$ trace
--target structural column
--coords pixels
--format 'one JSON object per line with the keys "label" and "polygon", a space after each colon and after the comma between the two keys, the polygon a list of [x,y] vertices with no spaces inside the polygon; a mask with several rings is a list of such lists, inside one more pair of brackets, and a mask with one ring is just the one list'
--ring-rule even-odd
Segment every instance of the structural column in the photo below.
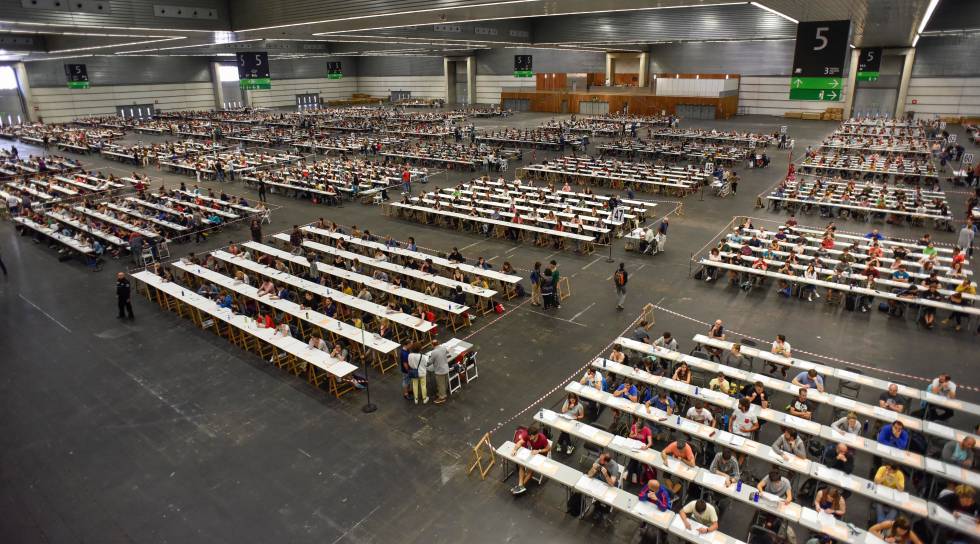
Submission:
{"label": "structural column", "polygon": [[856,79],[860,57],[860,49],[852,48],[848,74],[846,82],[846,94],[845,101],[843,106],[842,119],[845,120],[850,119],[853,106],[857,79]]}
{"label": "structural column", "polygon": [[38,122],[39,116],[34,103],[30,85],[27,74],[25,62],[18,62],[12,65],[17,80],[22,108],[27,119],[31,122]]}
{"label": "structural column", "polygon": [[466,61],[467,87],[467,103],[472,106],[476,103],[476,63],[475,56],[467,56]]}
{"label": "structural column", "polygon": [[225,103],[221,80],[219,70],[220,63],[214,62],[210,62],[210,74],[212,85],[214,101],[215,101],[215,110],[219,110],[223,108]]}
{"label": "structural column", "polygon": [[611,87],[615,80],[615,68],[616,60],[612,53],[606,52],[606,75],[605,73],[606,82],[605,83],[607,87]]}
{"label": "structural column", "polygon": [[895,118],[898,119],[904,117],[909,86],[916,49],[910,47],[905,54],[905,59],[902,72],[897,102],[895,112]]}
{"label": "structural column", "polygon": [[456,84],[455,61],[454,61],[448,57],[444,57],[444,83],[445,99],[447,104],[454,104],[457,102],[456,95]]}
{"label": "structural column", "polygon": [[649,52],[643,51],[639,56],[639,68],[638,85],[641,89],[649,86]]}

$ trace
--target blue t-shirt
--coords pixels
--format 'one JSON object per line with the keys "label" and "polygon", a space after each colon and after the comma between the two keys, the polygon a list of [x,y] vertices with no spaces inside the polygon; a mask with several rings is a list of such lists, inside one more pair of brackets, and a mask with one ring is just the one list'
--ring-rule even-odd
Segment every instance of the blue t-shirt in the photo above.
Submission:
{"label": "blue t-shirt", "polygon": [[798,374],[795,378],[795,380],[811,388],[823,387],[823,381],[822,377],[818,375],[814,378],[811,379],[807,371],[803,371]]}
{"label": "blue t-shirt", "polygon": [[[621,396],[626,397],[636,397],[638,394],[638,390],[636,386],[631,384],[628,391]],[[620,384],[616,391],[616,392],[620,392],[625,390],[627,384],[623,383],[625,384]]]}

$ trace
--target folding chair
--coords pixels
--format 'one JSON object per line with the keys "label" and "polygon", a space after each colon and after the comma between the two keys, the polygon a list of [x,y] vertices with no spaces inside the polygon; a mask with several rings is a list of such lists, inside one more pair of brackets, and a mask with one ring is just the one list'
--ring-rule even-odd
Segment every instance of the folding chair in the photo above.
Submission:
{"label": "folding chair", "polygon": [[[860,393],[861,387],[861,383],[841,379],[836,390],[838,395],[846,398],[856,400]],[[850,371],[859,374],[864,374],[864,372],[859,369],[851,368]]]}

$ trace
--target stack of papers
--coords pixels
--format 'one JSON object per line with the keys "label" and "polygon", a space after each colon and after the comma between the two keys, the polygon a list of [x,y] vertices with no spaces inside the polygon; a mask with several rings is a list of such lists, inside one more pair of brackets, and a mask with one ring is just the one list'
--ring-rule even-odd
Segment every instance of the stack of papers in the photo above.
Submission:
{"label": "stack of papers", "polygon": [[644,444],[637,440],[617,435],[613,437],[612,443],[618,446],[634,450],[639,450]]}

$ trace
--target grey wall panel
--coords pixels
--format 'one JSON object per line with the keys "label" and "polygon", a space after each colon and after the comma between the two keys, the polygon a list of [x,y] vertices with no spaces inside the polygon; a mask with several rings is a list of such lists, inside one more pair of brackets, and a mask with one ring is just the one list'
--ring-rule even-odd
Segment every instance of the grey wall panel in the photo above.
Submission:
{"label": "grey wall panel", "polygon": [[278,25],[305,23],[312,21],[366,16],[408,11],[443,8],[462,7],[486,3],[486,0],[281,0],[274,2],[266,0],[233,0],[232,24],[235,29],[247,29]]}
{"label": "grey wall panel", "polygon": [[767,11],[746,4],[710,6],[694,9],[677,9],[649,10],[545,17],[535,20],[532,33],[535,43],[586,42],[610,41],[649,42],[669,40],[692,40],[739,39],[769,37],[795,37],[796,25]]}
{"label": "grey wall panel", "polygon": [[980,49],[980,34],[973,34],[929,37],[924,35],[919,41],[916,48],[916,54],[912,70],[912,76],[971,76],[980,75],[980,64],[977,60]]}
{"label": "grey wall panel", "polygon": [[58,60],[30,62],[26,64],[30,84],[34,87],[61,87],[67,85],[63,66],[67,62],[85,63],[92,86],[203,82],[210,81],[209,59],[205,57],[131,57],[127,56],[113,57],[86,57],[78,60]]}
{"label": "grey wall panel", "polygon": [[375,77],[382,76],[442,76],[444,72],[443,57],[392,56],[388,57],[374,56],[358,57],[357,68],[359,76]]}
{"label": "grey wall panel", "polygon": [[[134,27],[143,28],[173,28],[203,30],[230,30],[230,20],[227,7],[231,2],[224,0],[103,0],[103,4],[108,4],[108,13],[96,13],[72,11],[65,9],[45,9],[24,7],[20,0],[3,0],[2,18],[8,20],[86,26],[100,26],[120,28]],[[157,17],[154,13],[153,5],[171,5],[184,7],[217,10],[216,19],[205,19],[178,17]]]}
{"label": "grey wall panel", "polygon": [[605,54],[601,52],[526,48],[500,48],[496,49],[478,51],[476,55],[477,67],[476,71],[478,75],[512,75],[514,70],[514,55],[533,55],[533,72],[605,72]]}
{"label": "grey wall panel", "polygon": [[495,42],[530,43],[532,26],[528,20],[483,21],[474,23],[458,23],[443,25],[422,25],[400,28],[358,31],[336,35],[363,36],[371,37],[384,36],[398,38],[418,38],[453,40],[469,40]]}
{"label": "grey wall panel", "polygon": [[327,62],[341,62],[344,76],[349,77],[357,76],[358,57],[332,57],[321,57],[290,59],[270,58],[270,72],[273,79],[298,79],[325,78],[327,73]]}
{"label": "grey wall panel", "polygon": [[[728,73],[746,75],[791,75],[795,40],[778,40],[729,42],[697,42],[651,45],[650,50],[651,65],[649,73]],[[845,74],[849,66],[850,55],[846,55]]]}

